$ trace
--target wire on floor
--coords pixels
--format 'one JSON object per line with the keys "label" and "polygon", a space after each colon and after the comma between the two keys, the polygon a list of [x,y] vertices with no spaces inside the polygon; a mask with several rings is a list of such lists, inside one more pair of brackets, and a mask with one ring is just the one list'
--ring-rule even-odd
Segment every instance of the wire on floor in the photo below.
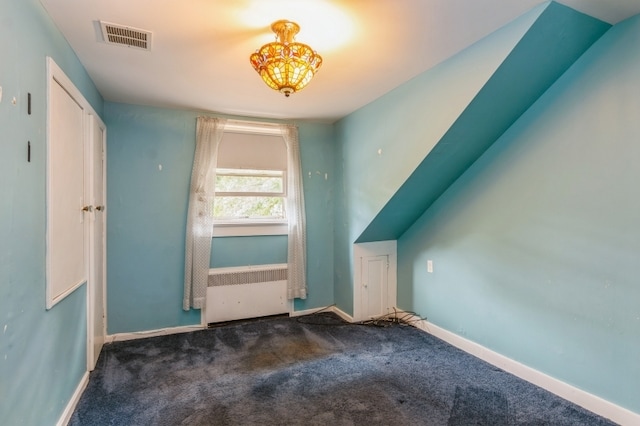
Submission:
{"label": "wire on floor", "polygon": [[387,314],[372,318],[364,321],[352,323],[345,320],[333,312],[332,309],[335,305],[330,305],[307,315],[297,317],[296,320],[301,323],[305,324],[323,326],[333,326],[360,325],[382,327],[387,327],[395,325],[406,326],[413,326],[419,328],[422,322],[427,320],[423,317],[412,311],[399,311],[394,308],[392,313]]}
{"label": "wire on floor", "polygon": [[320,309],[311,313],[307,315],[296,317],[296,321],[303,324],[325,326],[342,326],[348,325],[352,324],[343,319],[332,311],[332,308],[337,305],[333,304]]}
{"label": "wire on floor", "polygon": [[422,317],[412,311],[399,311],[393,308],[393,313],[391,313],[360,322],[357,324],[370,326],[385,327],[396,325],[411,326],[418,327],[422,321],[426,321],[426,317]]}

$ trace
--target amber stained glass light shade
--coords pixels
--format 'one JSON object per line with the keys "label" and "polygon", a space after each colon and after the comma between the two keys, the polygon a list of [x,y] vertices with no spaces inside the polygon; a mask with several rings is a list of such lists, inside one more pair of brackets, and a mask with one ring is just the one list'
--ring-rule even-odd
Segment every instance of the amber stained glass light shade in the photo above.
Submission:
{"label": "amber stained glass light shade", "polygon": [[295,42],[294,38],[300,29],[299,25],[293,22],[285,20],[275,21],[271,26],[272,31],[276,34],[276,41],[264,45],[249,57],[253,67],[260,75],[263,80],[269,87],[282,93],[288,98],[291,94],[299,91],[309,83],[322,64],[322,57],[309,46],[302,43]]}

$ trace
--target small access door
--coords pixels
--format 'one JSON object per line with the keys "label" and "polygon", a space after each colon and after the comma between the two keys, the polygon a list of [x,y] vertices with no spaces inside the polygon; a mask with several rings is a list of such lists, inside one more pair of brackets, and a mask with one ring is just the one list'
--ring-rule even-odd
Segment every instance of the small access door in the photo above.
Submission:
{"label": "small access door", "polygon": [[397,241],[391,240],[389,241],[371,242],[354,244],[353,249],[354,266],[353,287],[353,321],[357,322],[388,315],[393,313],[396,307],[397,276]]}
{"label": "small access door", "polygon": [[387,314],[388,302],[388,277],[389,255],[379,255],[377,256],[368,256],[362,258],[361,308],[362,317],[367,319],[379,317]]}

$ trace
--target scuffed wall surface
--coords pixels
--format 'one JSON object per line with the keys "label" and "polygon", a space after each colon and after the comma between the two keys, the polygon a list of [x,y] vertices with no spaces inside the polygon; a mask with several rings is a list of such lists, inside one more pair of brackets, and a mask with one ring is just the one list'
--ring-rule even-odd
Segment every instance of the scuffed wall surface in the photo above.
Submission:
{"label": "scuffed wall surface", "polygon": [[[49,425],[57,422],[86,369],[86,288],[82,286],[48,311],[45,310],[45,223],[46,140],[46,56],[51,56],[75,84],[98,113],[102,114],[102,98],[73,52],[37,0],[0,0],[0,85],[3,91],[0,108],[0,422],[9,425]],[[32,115],[27,112],[27,93],[32,95]],[[31,162],[27,161],[27,141],[31,141]]]}

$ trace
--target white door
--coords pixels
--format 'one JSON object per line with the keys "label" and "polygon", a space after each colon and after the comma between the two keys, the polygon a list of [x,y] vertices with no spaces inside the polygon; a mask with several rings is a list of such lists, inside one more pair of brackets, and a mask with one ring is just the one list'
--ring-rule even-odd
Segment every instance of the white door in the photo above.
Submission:
{"label": "white door", "polygon": [[362,258],[362,266],[361,309],[362,317],[367,319],[379,317],[387,314],[388,300],[387,294],[388,290],[388,286],[387,282],[388,276],[388,267],[389,263],[387,254],[378,256],[368,256]]}
{"label": "white door", "polygon": [[88,332],[89,336],[88,349],[88,368],[90,372],[94,369],[104,343],[106,331],[105,312],[106,297],[105,292],[105,226],[106,218],[105,214],[104,151],[106,136],[106,130],[104,125],[95,115],[89,115],[89,126],[90,132],[88,139],[91,156],[89,163],[91,167],[88,171],[91,184],[91,193],[90,197],[93,208],[93,218],[90,231],[90,259],[89,263],[90,269],[88,288],[89,307],[88,312]]}

